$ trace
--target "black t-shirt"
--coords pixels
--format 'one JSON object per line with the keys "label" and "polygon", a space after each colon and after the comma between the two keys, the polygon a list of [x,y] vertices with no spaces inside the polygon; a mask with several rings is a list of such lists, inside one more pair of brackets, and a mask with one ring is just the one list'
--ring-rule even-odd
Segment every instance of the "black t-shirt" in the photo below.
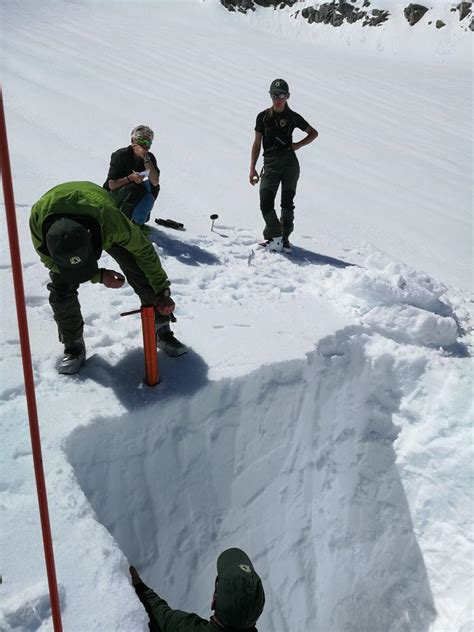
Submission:
{"label": "black t-shirt", "polygon": [[309,126],[306,120],[299,114],[291,110],[286,103],[285,108],[282,112],[277,112],[270,108],[259,113],[256,120],[255,130],[263,135],[263,143],[264,155],[271,153],[291,150],[292,142],[292,135],[295,128],[305,131]]}
{"label": "black t-shirt", "polygon": [[[106,181],[103,186],[106,190],[111,191],[108,184],[109,180],[116,180],[130,175],[133,171],[140,172],[146,169],[143,159],[136,156],[133,152],[132,145],[116,150],[111,156],[109,169]],[[155,186],[150,182],[152,195],[156,199],[160,189],[159,185]],[[152,163],[160,173],[154,154],[147,152],[150,158]]]}

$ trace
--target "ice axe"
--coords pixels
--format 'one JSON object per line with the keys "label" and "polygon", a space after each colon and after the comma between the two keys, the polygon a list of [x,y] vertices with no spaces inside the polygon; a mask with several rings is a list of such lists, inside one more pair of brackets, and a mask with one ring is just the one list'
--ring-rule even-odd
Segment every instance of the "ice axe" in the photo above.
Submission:
{"label": "ice axe", "polygon": [[212,214],[211,213],[210,218],[212,221],[211,228],[211,232],[213,232],[218,235],[224,238],[226,238],[229,236],[222,233],[220,233],[214,230],[214,221],[219,218],[218,214]]}

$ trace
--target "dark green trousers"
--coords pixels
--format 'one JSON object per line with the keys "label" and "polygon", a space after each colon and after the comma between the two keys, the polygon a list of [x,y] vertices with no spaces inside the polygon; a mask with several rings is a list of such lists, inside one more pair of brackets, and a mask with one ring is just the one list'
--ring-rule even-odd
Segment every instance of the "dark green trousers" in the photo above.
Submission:
{"label": "dark green trousers", "polygon": [[[264,157],[264,168],[262,177],[260,181],[260,207],[265,224],[263,234],[265,239],[283,236],[286,240],[294,229],[294,199],[300,172],[299,162],[294,151],[286,151]],[[281,184],[281,214],[279,219],[275,209],[275,197]]]}
{"label": "dark green trousers", "polygon": [[[79,284],[67,282],[60,273],[50,272],[50,282],[47,286],[49,293],[49,301],[58,327],[59,339],[67,346],[82,336],[84,325],[78,295]],[[107,251],[118,263],[128,282],[140,299],[142,305],[153,305],[156,299],[156,295],[147,278],[136,262],[132,254],[120,246],[114,246]],[[165,322],[169,322],[169,317],[158,317]]]}

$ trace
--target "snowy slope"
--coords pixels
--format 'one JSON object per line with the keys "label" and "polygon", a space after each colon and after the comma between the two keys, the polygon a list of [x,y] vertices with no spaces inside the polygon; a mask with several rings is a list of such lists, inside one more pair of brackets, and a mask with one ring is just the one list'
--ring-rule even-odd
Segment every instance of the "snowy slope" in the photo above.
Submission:
{"label": "snowy slope", "polygon": [[[128,559],[173,606],[208,614],[217,554],[226,546],[241,546],[251,555],[266,587],[267,604],[258,629],[272,631],[455,632],[472,630],[472,374],[470,329],[471,289],[471,80],[464,40],[455,40],[446,56],[430,49],[430,35],[418,39],[410,64],[389,52],[395,34],[385,31],[383,51],[376,45],[348,47],[336,37],[331,42],[283,29],[284,12],[258,11],[250,16],[229,14],[216,2],[5,2],[1,5],[3,82],[45,465],[65,631],[146,631],[146,617],[128,582]],[[169,274],[177,307],[177,335],[193,349],[179,361],[160,356],[163,383],[153,390],[142,386],[141,334],[137,317],[120,318],[119,312],[138,307],[132,289],[81,288],[89,361],[79,377],[59,378],[54,367],[60,351],[47,298],[47,275],[29,242],[28,215],[32,202],[57,183],[74,179],[104,180],[111,151],[127,143],[130,129],[138,122],[148,122],[158,133],[154,148],[162,173],[162,190],[153,214],[185,221],[186,233],[154,229],[151,237]],[[0,469],[2,590],[0,630],[10,631],[51,630],[23,387],[9,255],[2,213],[0,279],[2,291],[0,412],[3,444]],[[267,105],[268,84],[277,75],[289,79],[292,105],[321,132],[317,141],[299,152],[302,174],[298,190],[293,255],[284,257],[255,250],[262,229],[257,192],[246,183],[255,115]],[[209,213],[220,213],[212,233]]]}
{"label": "snowy slope", "polygon": [[[346,20],[339,26],[316,22],[310,23],[304,16],[305,9],[332,3],[321,0],[300,0],[292,6],[264,7],[254,5],[255,12],[250,11],[244,16],[240,13],[233,14],[236,21],[244,22],[246,26],[282,34],[286,37],[312,41],[334,51],[338,50],[346,55],[356,53],[371,54],[375,53],[384,57],[394,57],[407,63],[414,62],[430,62],[434,60],[439,64],[450,63],[455,58],[461,62],[467,63],[472,53],[472,33],[469,29],[473,11],[460,20],[459,2],[447,2],[443,0],[434,0],[429,3],[411,3],[407,0],[350,0],[350,6],[372,17],[374,12],[387,12],[387,20],[373,26],[364,25],[365,19],[351,23]],[[410,25],[404,13],[408,5],[421,5],[428,9],[416,24]],[[438,21],[444,22],[443,28],[435,28]],[[212,4],[214,0],[203,0]]]}

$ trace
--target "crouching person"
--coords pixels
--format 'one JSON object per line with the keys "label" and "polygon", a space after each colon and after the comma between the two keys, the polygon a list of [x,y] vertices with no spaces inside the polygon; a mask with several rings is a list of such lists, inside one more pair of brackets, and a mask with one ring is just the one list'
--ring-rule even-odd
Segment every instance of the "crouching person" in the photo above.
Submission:
{"label": "crouching person", "polygon": [[132,129],[130,145],[116,150],[111,156],[108,175],[103,187],[109,191],[123,213],[137,225],[144,226],[149,219],[152,208],[160,190],[159,178],[160,173],[155,156],[150,150],[154,137],[154,133],[148,126],[140,125]]}
{"label": "crouching person", "polygon": [[[33,244],[43,263],[50,271],[49,300],[58,329],[60,341],[64,344],[64,356],[58,370],[65,374],[77,373],[85,361],[84,326],[78,295],[79,285],[84,282],[101,283],[109,288],[120,288],[126,279],[140,299],[142,305],[156,307],[157,346],[170,355],[179,356],[188,350],[174,335],[169,325],[175,305],[170,295],[170,282],[153,247],[141,230],[127,219],[119,210],[109,193],[99,186],[90,182],[69,182],[57,186],[46,193],[31,208],[30,227]],[[124,275],[98,266],[102,251],[106,251],[118,264]]]}
{"label": "crouching person", "polygon": [[131,566],[130,571],[133,586],[150,619],[149,628],[151,632],[235,632],[240,631],[257,632],[255,625],[263,610],[265,599],[262,583],[249,558],[243,551],[237,548],[230,548],[221,553],[217,561],[217,574],[211,608],[214,612],[210,619],[203,619],[196,614],[186,612],[170,608],[167,602],[144,584],[135,567]]}

